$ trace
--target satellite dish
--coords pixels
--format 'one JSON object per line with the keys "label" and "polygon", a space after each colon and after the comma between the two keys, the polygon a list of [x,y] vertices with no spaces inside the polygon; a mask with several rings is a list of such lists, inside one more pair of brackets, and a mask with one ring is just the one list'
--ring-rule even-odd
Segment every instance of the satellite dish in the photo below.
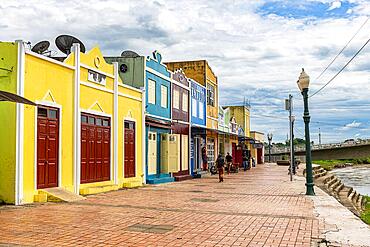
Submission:
{"label": "satellite dish", "polygon": [[73,44],[76,43],[80,44],[80,51],[84,53],[85,51],[85,47],[83,43],[78,39],[72,36],[68,35],[61,35],[56,38],[55,43],[59,50],[68,55],[71,53],[71,49]]}
{"label": "satellite dish", "polygon": [[140,57],[139,56],[136,52],[129,50],[125,50],[127,51],[123,51],[121,54],[121,57],[132,58]]}
{"label": "satellite dish", "polygon": [[43,54],[48,49],[50,45],[50,42],[48,41],[42,41],[38,42],[36,45],[35,44],[31,50],[32,51],[39,54]]}

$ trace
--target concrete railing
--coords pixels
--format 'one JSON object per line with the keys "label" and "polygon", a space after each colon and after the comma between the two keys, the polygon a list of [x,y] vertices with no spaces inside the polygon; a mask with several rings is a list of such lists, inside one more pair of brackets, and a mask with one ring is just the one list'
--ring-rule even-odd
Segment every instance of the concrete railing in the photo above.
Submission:
{"label": "concrete railing", "polygon": [[[370,140],[362,140],[360,141],[351,141],[339,143],[321,144],[322,145],[318,144],[311,145],[311,150],[331,149],[335,148],[348,147],[365,145],[369,145],[370,144]],[[274,147],[274,145],[271,149],[271,153],[273,154],[284,153],[289,153],[290,151],[290,147]],[[297,145],[293,147],[296,152],[302,151],[305,151],[305,146],[303,145]],[[268,150],[268,147],[265,149]]]}

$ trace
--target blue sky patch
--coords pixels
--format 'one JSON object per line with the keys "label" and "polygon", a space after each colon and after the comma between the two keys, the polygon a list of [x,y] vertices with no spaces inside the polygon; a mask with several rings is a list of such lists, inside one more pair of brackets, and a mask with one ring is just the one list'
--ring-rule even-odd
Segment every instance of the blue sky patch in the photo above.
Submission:
{"label": "blue sky patch", "polygon": [[272,14],[283,17],[299,19],[306,18],[318,18],[322,19],[327,18],[344,18],[348,17],[352,15],[351,9],[357,5],[348,1],[338,1],[333,6],[333,3],[324,3],[317,1],[304,1],[282,0],[275,0],[264,3],[257,11],[260,15],[265,16]]}

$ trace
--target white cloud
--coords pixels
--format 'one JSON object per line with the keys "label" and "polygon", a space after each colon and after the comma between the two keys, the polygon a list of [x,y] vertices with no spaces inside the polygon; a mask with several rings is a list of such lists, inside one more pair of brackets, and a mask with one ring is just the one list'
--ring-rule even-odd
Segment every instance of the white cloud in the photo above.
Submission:
{"label": "white cloud", "polygon": [[332,3],[329,9],[327,10],[330,11],[334,9],[342,7],[341,6],[341,1],[336,1],[332,2]]}
{"label": "white cloud", "polygon": [[356,122],[355,120],[352,122],[347,124],[343,127],[340,129],[345,130],[351,129],[353,128],[357,128],[361,126],[361,123],[360,122]]}

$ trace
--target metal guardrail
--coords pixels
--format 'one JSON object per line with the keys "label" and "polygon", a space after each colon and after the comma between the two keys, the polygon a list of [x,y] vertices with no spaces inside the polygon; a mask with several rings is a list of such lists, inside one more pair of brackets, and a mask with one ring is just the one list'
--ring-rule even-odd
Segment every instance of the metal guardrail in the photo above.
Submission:
{"label": "metal guardrail", "polygon": [[[329,149],[336,148],[345,147],[358,146],[370,144],[370,140],[356,140],[354,141],[349,141],[340,143],[320,144],[322,145],[318,144],[311,145],[311,150]],[[271,154],[287,153],[290,152],[290,147],[276,147],[272,146],[271,150]],[[300,146],[295,145],[294,148],[295,152],[300,151],[305,151],[305,146],[299,145]]]}

